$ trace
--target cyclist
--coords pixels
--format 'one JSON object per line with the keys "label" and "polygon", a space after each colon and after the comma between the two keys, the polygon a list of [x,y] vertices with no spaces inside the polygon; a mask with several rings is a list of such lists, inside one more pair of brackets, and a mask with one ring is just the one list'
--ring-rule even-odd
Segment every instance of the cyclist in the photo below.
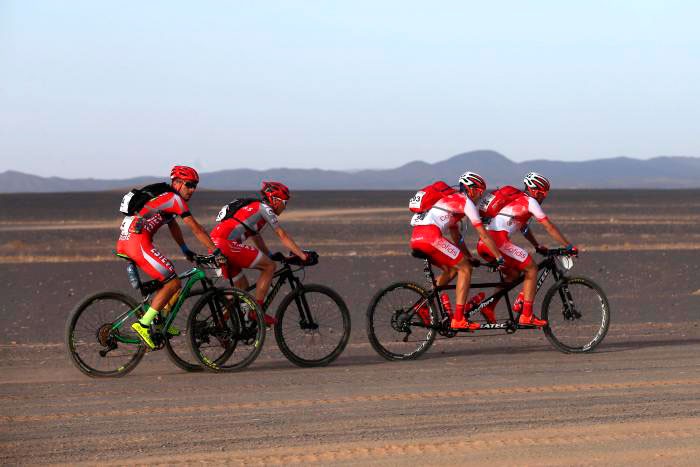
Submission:
{"label": "cyclist", "polygon": [[[533,246],[539,252],[544,252],[548,249],[539,243],[530,230],[528,224],[532,216],[541,224],[552,238],[564,246],[574,255],[579,251],[568,241],[554,224],[550,221],[541,208],[541,204],[548,195],[550,188],[550,181],[539,173],[531,172],[524,177],[524,190],[498,212],[485,228],[505,258],[505,264],[502,270],[506,281],[510,282],[516,280],[522,272],[525,276],[522,291],[514,302],[513,311],[522,312],[519,318],[519,324],[541,327],[547,325],[547,321],[540,319],[534,315],[532,307],[536,290],[537,266],[527,251],[510,242],[510,235],[518,229]],[[477,245],[477,251],[485,260],[493,260],[490,246],[480,240]],[[494,322],[496,301],[484,308],[482,312],[489,322]]]}
{"label": "cyclist", "polygon": [[[134,215],[125,217],[121,227],[120,235],[116,248],[118,254],[126,256],[151,277],[162,282],[163,286],[157,291],[143,317],[131,326],[148,348],[154,349],[155,345],[149,331],[150,325],[163,307],[179,292],[180,283],[172,263],[152,244],[153,235],[166,223],[173,238],[180,247],[187,259],[192,260],[195,254],[187,247],[181,230],[174,216],[180,216],[182,220],[192,231],[197,239],[206,247],[211,249],[219,262],[225,262],[225,258],[212,242],[204,229],[191,214],[186,203],[192,197],[199,181],[199,176],[195,169],[185,166],[174,166],[171,171],[171,182],[166,191],[150,200]],[[172,326],[166,331],[172,335],[179,335],[179,330]]]}
{"label": "cyclist", "polygon": [[[495,258],[502,264],[503,259],[494,242],[483,227],[481,219],[474,203],[484,192],[486,188],[485,180],[478,174],[466,171],[459,179],[459,191],[443,198],[437,202],[428,211],[414,215],[411,221],[413,229],[410,245],[412,249],[420,251],[427,255],[432,263],[444,270],[437,278],[437,285],[442,286],[448,284],[457,275],[456,298],[456,305],[450,325],[454,329],[478,329],[480,325],[465,319],[464,313],[470,286],[472,267],[470,262],[472,256],[465,244],[460,229],[461,220],[466,216],[483,241],[494,253]],[[427,318],[427,309],[423,308],[417,311],[425,321]],[[448,231],[451,239],[445,238]]]}
{"label": "cyclist", "polygon": [[[271,253],[260,233],[267,224],[273,228],[283,245],[304,261],[309,257],[280,225],[278,217],[285,209],[290,196],[289,188],[282,183],[271,181],[262,181],[261,188],[262,199],[252,199],[238,208],[234,207],[235,202],[223,207],[217,218],[218,223],[211,232],[210,236],[216,246],[227,257],[227,263],[222,269],[223,276],[233,281],[235,287],[245,290],[249,287],[249,283],[242,269],[256,269],[260,271],[255,290],[256,300],[262,307],[275,271],[275,265],[270,258]],[[269,326],[274,325],[277,319],[265,313],[265,324]],[[250,237],[255,246],[243,243]]]}

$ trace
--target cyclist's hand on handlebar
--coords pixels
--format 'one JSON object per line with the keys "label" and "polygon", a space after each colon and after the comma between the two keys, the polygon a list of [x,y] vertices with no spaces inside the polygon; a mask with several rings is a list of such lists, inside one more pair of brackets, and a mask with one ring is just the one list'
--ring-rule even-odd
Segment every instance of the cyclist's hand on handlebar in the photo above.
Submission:
{"label": "cyclist's hand on handlebar", "polygon": [[221,252],[222,251],[218,248],[213,251],[211,255],[213,258],[216,265],[220,267],[224,266],[227,262],[226,256]]}
{"label": "cyclist's hand on handlebar", "polygon": [[198,255],[187,247],[187,245],[181,245],[181,250],[187,260],[191,262],[194,262],[196,257],[200,256]]}
{"label": "cyclist's hand on handlebar", "polygon": [[498,268],[502,267],[505,265],[505,261],[504,257],[500,256],[502,257],[497,258],[497,259],[495,262]]}
{"label": "cyclist's hand on handlebar", "polygon": [[549,251],[549,250],[546,246],[542,245],[539,245],[535,247],[535,250],[538,254],[543,255],[547,255]]}
{"label": "cyclist's hand on handlebar", "polygon": [[306,256],[307,257],[303,259],[303,264],[308,266],[317,264],[319,256],[317,252],[312,250],[303,250]]}
{"label": "cyclist's hand on handlebar", "polygon": [[575,246],[571,244],[570,244],[566,246],[566,252],[573,256],[578,256],[579,252],[579,249]]}

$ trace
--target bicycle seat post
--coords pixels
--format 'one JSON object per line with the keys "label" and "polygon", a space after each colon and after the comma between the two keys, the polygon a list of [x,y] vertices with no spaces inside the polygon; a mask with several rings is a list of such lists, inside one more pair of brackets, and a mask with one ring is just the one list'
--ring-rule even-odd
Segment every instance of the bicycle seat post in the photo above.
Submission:
{"label": "bicycle seat post", "polygon": [[433,290],[437,287],[435,277],[429,259],[425,259],[424,262],[424,274],[426,278],[428,285],[432,287]]}

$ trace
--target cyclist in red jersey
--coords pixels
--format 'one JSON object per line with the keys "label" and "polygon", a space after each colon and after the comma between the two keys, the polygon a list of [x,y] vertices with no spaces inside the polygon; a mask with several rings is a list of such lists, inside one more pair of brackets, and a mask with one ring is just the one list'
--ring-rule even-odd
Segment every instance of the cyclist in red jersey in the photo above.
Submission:
{"label": "cyclist in red jersey", "polygon": [[[466,216],[481,238],[492,250],[498,261],[502,263],[503,259],[496,246],[485,230],[474,202],[482,196],[486,188],[485,180],[478,173],[466,172],[459,179],[460,191],[442,198],[428,211],[414,215],[411,221],[413,231],[410,245],[412,249],[420,251],[427,255],[433,263],[443,270],[436,280],[438,286],[446,285],[457,275],[455,311],[450,324],[453,329],[477,329],[481,326],[464,318],[464,313],[470,286],[472,266],[469,260],[473,258],[465,244],[459,225]],[[452,241],[444,237],[448,232]],[[419,314],[426,312],[428,310],[418,310]]]}
{"label": "cyclist in red jersey", "polygon": [[[186,202],[190,200],[199,182],[199,176],[193,168],[182,166],[174,166],[171,171],[171,190],[159,195],[147,202],[136,215],[126,217],[122,223],[120,235],[116,248],[118,254],[126,256],[151,277],[162,282],[163,286],[157,291],[143,317],[131,326],[150,349],[155,347],[149,331],[150,325],[161,310],[180,289],[180,283],[172,263],[153,245],[152,238],[162,225],[167,224],[172,236],[188,259],[192,259],[194,254],[187,246],[175,217],[180,216],[185,224],[191,229],[195,236],[204,246],[213,250],[213,254],[220,257],[216,261],[224,263],[225,259],[213,243],[202,226],[197,222],[190,212]],[[166,331],[176,336],[180,331],[172,327]]]}
{"label": "cyclist in red jersey", "polygon": [[[261,187],[262,199],[253,201],[241,207],[235,212],[229,212],[230,205],[224,206],[217,217],[218,223],[211,232],[210,236],[215,245],[227,257],[227,263],[222,269],[222,273],[225,278],[233,280],[235,286],[244,290],[249,287],[249,283],[242,269],[258,269],[260,273],[255,291],[256,300],[262,306],[276,268],[270,257],[271,253],[260,233],[267,224],[271,226],[284,246],[304,261],[309,257],[280,225],[278,217],[285,209],[290,196],[289,188],[280,182],[263,181]],[[269,327],[277,322],[273,316],[265,314],[265,322]],[[250,237],[256,246],[243,244]]]}
{"label": "cyclist in red jersey", "polygon": [[[505,264],[502,268],[506,281],[515,281],[523,272],[525,276],[522,290],[513,306],[514,311],[522,312],[519,318],[519,324],[541,327],[547,325],[547,321],[539,319],[533,312],[532,307],[536,290],[537,266],[527,251],[510,242],[510,235],[519,229],[528,241],[541,253],[548,249],[540,245],[528,227],[529,222],[533,216],[545,229],[552,238],[575,254],[579,251],[571,244],[545,214],[540,205],[549,193],[551,183],[543,175],[531,171],[524,177],[524,192],[502,208],[496,216],[491,220],[486,229],[505,258]],[[486,260],[492,260],[493,256],[488,245],[480,240],[477,246],[478,253]],[[489,322],[495,322],[495,310],[497,301],[484,308],[483,313]]]}

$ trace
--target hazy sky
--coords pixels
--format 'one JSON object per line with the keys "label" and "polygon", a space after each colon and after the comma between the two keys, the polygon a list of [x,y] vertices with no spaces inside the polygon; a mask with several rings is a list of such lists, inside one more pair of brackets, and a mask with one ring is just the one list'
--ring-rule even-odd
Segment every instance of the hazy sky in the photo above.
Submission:
{"label": "hazy sky", "polygon": [[619,156],[700,155],[700,2],[696,1],[405,1],[112,1],[0,1],[0,171],[14,169],[40,175],[114,177],[166,173],[174,162],[192,164],[204,172],[228,168],[314,167],[337,169],[392,167],[417,159],[433,162],[473,149],[494,149],[517,161],[538,158],[577,160]]}

